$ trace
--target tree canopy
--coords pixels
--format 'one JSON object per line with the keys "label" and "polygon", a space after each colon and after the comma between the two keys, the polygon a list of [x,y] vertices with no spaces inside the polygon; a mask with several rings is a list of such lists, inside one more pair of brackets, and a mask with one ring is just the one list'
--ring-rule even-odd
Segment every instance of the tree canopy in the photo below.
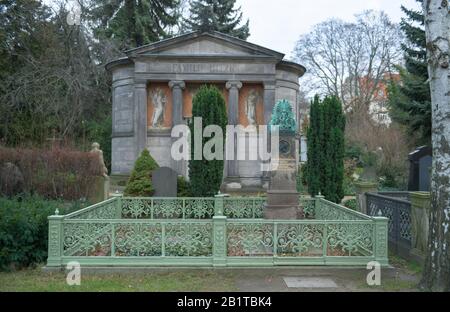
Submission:
{"label": "tree canopy", "polygon": [[121,48],[132,48],[140,46],[163,39],[168,36],[168,28],[176,25],[179,17],[177,9],[180,4],[180,0],[121,0],[117,1],[105,0],[94,0],[95,6],[90,12],[90,16],[96,25],[95,30],[96,36],[103,36],[110,39],[114,39]]}
{"label": "tree canopy", "polygon": [[191,2],[189,18],[184,20],[185,28],[186,31],[200,31],[204,32],[211,31],[217,31],[245,40],[249,37],[249,20],[240,26],[243,18],[243,14],[240,7],[235,9],[235,4],[236,0],[195,0]]}
{"label": "tree canopy", "polygon": [[[402,48],[404,52],[405,68],[399,67],[400,77],[400,81],[392,81],[389,88],[389,102],[391,110],[391,116],[401,124],[406,125],[410,133],[416,140],[416,144],[429,144],[431,140],[431,99],[426,58],[426,45],[424,25],[424,16],[422,12],[418,11],[410,10],[402,6],[402,10],[406,15],[402,20],[400,26],[407,39],[406,43],[402,44]],[[421,3],[424,0],[416,0]]]}

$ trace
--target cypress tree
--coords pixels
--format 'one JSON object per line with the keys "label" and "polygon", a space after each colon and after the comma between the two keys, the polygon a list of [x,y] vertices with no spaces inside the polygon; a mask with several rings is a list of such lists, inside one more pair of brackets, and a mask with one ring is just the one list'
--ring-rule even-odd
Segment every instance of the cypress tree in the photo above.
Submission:
{"label": "cypress tree", "polygon": [[236,0],[195,0],[191,2],[189,18],[184,20],[185,30],[188,31],[200,31],[204,32],[211,31],[218,31],[245,40],[249,37],[249,19],[240,27],[243,15],[240,8],[234,8]]}
{"label": "cypress tree", "polygon": [[326,159],[326,163],[329,168],[328,171],[326,186],[323,190],[324,196],[331,201],[338,203],[340,203],[344,195],[343,185],[344,173],[344,167],[345,145],[344,137],[345,123],[345,117],[343,112],[341,103],[337,97],[333,96],[331,97],[327,97],[324,101],[324,110],[327,111],[327,121],[329,125],[326,131],[326,139],[327,137],[326,146],[327,146],[326,151],[327,156]]}
{"label": "cypress tree", "polygon": [[[421,11],[410,10],[402,6],[402,11],[406,14],[406,18],[402,18],[400,26],[407,39],[408,43],[402,45],[405,61],[405,68],[399,68],[401,83],[396,81],[392,81],[389,87],[389,102],[393,119],[401,124],[406,125],[411,135],[415,137],[418,144],[429,144],[431,137],[431,101],[426,58],[426,45],[424,25],[424,17]],[[424,0],[415,0],[422,4]]]}
{"label": "cypress tree", "polygon": [[320,174],[321,170],[320,166],[322,161],[320,151],[321,147],[321,135],[320,131],[322,127],[320,119],[322,118],[320,101],[318,96],[316,96],[311,103],[310,112],[310,124],[307,131],[307,140],[308,144],[307,155],[307,162],[305,172],[306,180],[308,188],[309,193],[314,196],[318,194],[321,190],[320,187],[321,183],[320,178]]}
{"label": "cypress tree", "polygon": [[310,113],[310,124],[307,131],[308,145],[308,159],[306,167],[306,178],[309,192],[313,197],[320,192],[329,200],[339,204],[344,195],[343,185],[344,173],[344,162],[343,164],[345,149],[344,135],[345,125],[345,117],[342,108],[342,104],[336,96],[326,97],[322,102],[317,95],[311,104]]}
{"label": "cypress tree", "polygon": [[[223,134],[225,134],[226,126],[228,122],[225,101],[220,91],[214,86],[202,86],[198,91],[193,99],[193,104],[192,113],[193,121],[189,124],[191,135],[191,159],[189,163],[190,192],[192,196],[201,197],[205,197],[214,196],[219,190],[222,182],[224,165],[224,161],[215,159],[213,160],[208,160],[204,157],[200,160],[195,160],[194,155],[194,147],[195,141],[193,138],[195,134],[194,125],[194,117],[202,117],[202,134],[205,128],[210,125],[217,125],[221,127]],[[202,140],[201,144],[202,150],[209,138],[204,139],[202,135]]]}

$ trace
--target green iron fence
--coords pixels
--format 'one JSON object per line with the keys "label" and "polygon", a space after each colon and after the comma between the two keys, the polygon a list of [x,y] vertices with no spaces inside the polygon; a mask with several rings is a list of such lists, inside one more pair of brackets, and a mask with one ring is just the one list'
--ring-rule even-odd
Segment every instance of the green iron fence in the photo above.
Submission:
{"label": "green iron fence", "polygon": [[377,260],[382,265],[387,265],[387,219],[382,217],[370,217],[320,198],[300,198],[299,202],[308,218],[303,220],[262,220],[265,198],[240,198],[219,196],[215,198],[130,198],[118,196],[111,199],[64,216],[56,215],[49,217],[49,243],[48,266],[62,266],[71,261],[78,261],[81,265],[104,266],[261,266],[288,265],[365,265],[370,261]]}

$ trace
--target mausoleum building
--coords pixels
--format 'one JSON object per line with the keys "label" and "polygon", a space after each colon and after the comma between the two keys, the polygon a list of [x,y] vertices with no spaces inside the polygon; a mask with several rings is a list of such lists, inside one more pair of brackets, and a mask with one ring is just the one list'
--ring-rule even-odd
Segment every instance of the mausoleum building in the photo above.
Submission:
{"label": "mausoleum building", "polygon": [[[172,160],[170,152],[172,143],[171,130],[175,125],[184,124],[192,117],[192,100],[199,87],[204,84],[213,84],[221,90],[226,102],[229,125],[267,125],[270,121],[273,107],[278,100],[285,99],[290,102],[298,125],[300,118],[299,95],[299,79],[305,72],[305,68],[298,64],[284,60],[284,54],[217,32],[200,33],[193,32],[126,51],[124,57],[110,62],[106,67],[112,74],[112,121],[112,175],[126,175],[130,173],[137,157],[143,149],[147,148],[160,166],[170,167],[186,177],[188,168],[186,161],[178,162]],[[224,176],[228,181],[246,186],[264,186],[266,176],[260,169],[259,162],[252,160],[245,161],[241,160],[232,162],[227,161]]]}

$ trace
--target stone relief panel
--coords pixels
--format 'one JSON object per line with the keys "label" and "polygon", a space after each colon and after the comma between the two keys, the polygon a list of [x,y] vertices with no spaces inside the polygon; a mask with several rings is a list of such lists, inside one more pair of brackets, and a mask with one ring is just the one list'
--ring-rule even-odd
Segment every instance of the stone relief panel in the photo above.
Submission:
{"label": "stone relief panel", "polygon": [[[184,91],[183,92],[183,117],[186,118],[191,118],[192,116],[192,102],[195,95],[198,90],[205,83],[186,83],[186,87]],[[224,98],[225,99],[225,103],[228,109],[228,91],[225,87],[225,84],[215,83],[208,83],[209,85],[213,85],[215,86],[221,91]]]}
{"label": "stone relief panel", "polygon": [[258,84],[244,84],[239,93],[239,123],[245,127],[250,125],[253,126],[264,125],[264,110],[263,95],[264,90],[262,85]]}
{"label": "stone relief panel", "polygon": [[161,83],[151,83],[148,87],[147,115],[147,122],[148,128],[153,129],[164,129],[172,127],[172,93],[168,85],[168,82]]}

